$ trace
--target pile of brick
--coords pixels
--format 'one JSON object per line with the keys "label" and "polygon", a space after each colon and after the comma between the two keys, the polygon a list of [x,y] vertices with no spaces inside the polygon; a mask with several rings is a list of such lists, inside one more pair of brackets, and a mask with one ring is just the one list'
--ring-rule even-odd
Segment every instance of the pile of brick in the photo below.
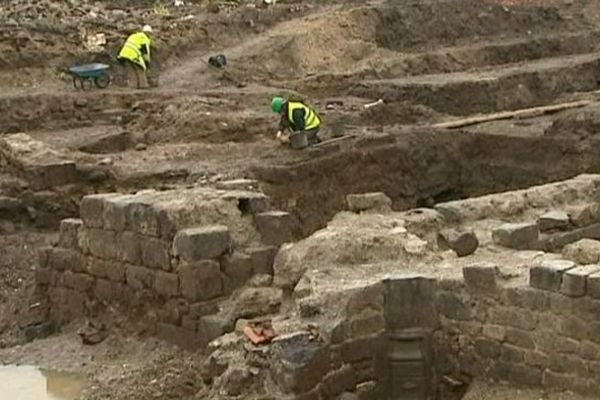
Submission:
{"label": "pile of brick", "polygon": [[268,211],[268,198],[262,193],[240,190],[194,189],[141,192],[135,195],[103,194],[86,196],[82,201],[80,211],[82,219],[62,220],[58,246],[40,250],[40,265],[36,275],[37,285],[48,293],[52,319],[61,322],[87,314],[91,303],[119,304],[153,309],[157,319],[151,322],[160,337],[188,346],[201,345],[233,328],[234,320],[213,317],[220,311],[219,305],[235,290],[243,285],[254,275],[273,275],[272,265],[279,244],[291,239],[291,218],[286,212]]}

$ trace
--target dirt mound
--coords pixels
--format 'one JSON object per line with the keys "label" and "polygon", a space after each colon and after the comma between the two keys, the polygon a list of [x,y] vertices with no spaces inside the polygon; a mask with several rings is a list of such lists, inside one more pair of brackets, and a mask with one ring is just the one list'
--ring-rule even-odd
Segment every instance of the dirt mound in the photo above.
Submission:
{"label": "dirt mound", "polygon": [[[385,69],[388,60],[394,60],[406,53],[416,52],[482,41],[486,39],[501,40],[520,37],[532,37],[562,30],[571,30],[584,25],[582,15],[566,17],[560,8],[547,5],[538,7],[523,5],[508,8],[499,4],[461,0],[457,1],[416,2],[399,5],[392,3],[384,5],[365,6],[314,15],[280,24],[267,35],[260,36],[231,50],[230,54],[241,73],[254,80],[267,78],[274,81],[289,81],[303,77],[320,76],[324,74],[342,75],[350,73],[360,75],[369,74],[369,71]],[[404,69],[414,75],[423,67],[425,74],[428,60],[408,60]],[[445,63],[460,63],[460,60],[448,59]]]}
{"label": "dirt mound", "polygon": [[399,5],[393,2],[378,11],[380,22],[376,37],[378,45],[397,51],[413,51],[423,48],[455,45],[467,40],[471,41],[487,37],[514,37],[520,35],[534,35],[553,30],[569,28],[574,22],[565,21],[557,8],[548,6],[540,7],[517,6],[509,8],[489,2],[474,2],[470,0],[455,1],[415,2]]}
{"label": "dirt mound", "polygon": [[357,63],[369,63],[369,58],[373,58],[378,51],[374,42],[376,27],[379,21],[376,13],[371,8],[362,7],[349,10],[341,10],[291,21],[278,25],[269,36],[261,37],[244,46],[234,50],[233,56],[241,64],[248,75],[268,76],[275,79],[293,79],[300,75],[308,75],[326,71],[335,71],[339,72],[358,67]]}
{"label": "dirt mound", "polygon": [[[129,128],[136,131],[145,132],[144,139],[147,144],[156,143],[200,142],[216,143],[253,141],[273,129],[277,119],[270,115],[267,107],[259,108],[255,111],[250,111],[242,107],[243,100],[235,100],[201,97],[197,96],[174,101],[167,105],[157,104],[148,116],[132,124]],[[266,99],[264,104],[268,104]]]}

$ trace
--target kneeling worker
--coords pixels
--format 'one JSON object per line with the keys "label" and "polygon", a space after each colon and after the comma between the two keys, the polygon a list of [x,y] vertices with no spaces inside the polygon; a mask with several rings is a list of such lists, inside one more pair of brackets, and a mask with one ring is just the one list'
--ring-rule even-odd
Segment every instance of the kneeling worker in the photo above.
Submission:
{"label": "kneeling worker", "polygon": [[133,33],[128,37],[119,54],[118,59],[124,66],[127,70],[127,77],[128,82],[133,75],[135,77],[137,88],[148,88],[148,83],[146,73],[150,63],[150,56],[151,40],[149,36],[153,31],[151,26],[145,25],[140,32]]}
{"label": "kneeling worker", "polygon": [[316,112],[301,101],[285,100],[281,97],[273,97],[271,104],[272,111],[281,115],[278,134],[276,138],[285,143],[289,142],[289,135],[293,133],[304,131],[306,133],[308,144],[312,145],[320,142],[318,134],[321,123],[320,119]]}

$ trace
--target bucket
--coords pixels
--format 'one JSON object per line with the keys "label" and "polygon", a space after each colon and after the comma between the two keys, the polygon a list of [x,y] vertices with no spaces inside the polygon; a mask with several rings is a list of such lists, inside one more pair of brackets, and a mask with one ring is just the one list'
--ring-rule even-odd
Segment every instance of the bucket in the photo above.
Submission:
{"label": "bucket", "polygon": [[302,131],[303,132],[295,132],[290,135],[290,144],[293,149],[302,149],[307,147],[308,145],[308,141],[307,137],[306,132]]}
{"label": "bucket", "polygon": [[337,138],[342,137],[344,136],[345,128],[345,124],[343,120],[341,119],[337,119],[330,124],[331,128],[330,129],[332,138]]}

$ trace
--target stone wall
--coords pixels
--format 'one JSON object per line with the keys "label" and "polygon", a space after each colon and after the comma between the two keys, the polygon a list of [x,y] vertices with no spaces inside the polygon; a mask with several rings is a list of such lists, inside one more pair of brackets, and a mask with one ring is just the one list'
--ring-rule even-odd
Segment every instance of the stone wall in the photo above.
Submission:
{"label": "stone wall", "polygon": [[437,305],[440,315],[441,328],[435,332],[436,365],[440,375],[447,374],[458,376],[466,374],[478,378],[489,378],[514,384],[532,387],[542,386],[551,389],[569,390],[585,394],[598,394],[600,390],[600,324],[597,319],[600,314],[600,292],[598,288],[598,266],[577,267],[573,262],[562,260],[550,260],[531,266],[529,283],[504,286],[495,265],[483,265],[467,267],[463,270],[464,281],[440,281],[437,296]]}
{"label": "stone wall", "polygon": [[51,318],[60,323],[92,313],[100,305],[123,305],[131,312],[138,312],[152,327],[158,336],[187,347],[198,347],[232,329],[236,318],[277,310],[281,300],[281,291],[271,288],[245,290],[239,297],[246,300],[245,304],[229,301],[229,295],[257,275],[264,279],[255,279],[254,287],[270,283],[274,256],[279,245],[290,238],[291,227],[287,213],[269,210],[268,198],[261,193],[235,189],[235,181],[230,191],[201,188],[165,191],[145,191],[134,195],[108,194],[91,195],[83,198],[80,209],[81,219],[66,219],[61,222],[59,240],[57,246],[41,249],[36,278],[39,289],[48,294]]}

